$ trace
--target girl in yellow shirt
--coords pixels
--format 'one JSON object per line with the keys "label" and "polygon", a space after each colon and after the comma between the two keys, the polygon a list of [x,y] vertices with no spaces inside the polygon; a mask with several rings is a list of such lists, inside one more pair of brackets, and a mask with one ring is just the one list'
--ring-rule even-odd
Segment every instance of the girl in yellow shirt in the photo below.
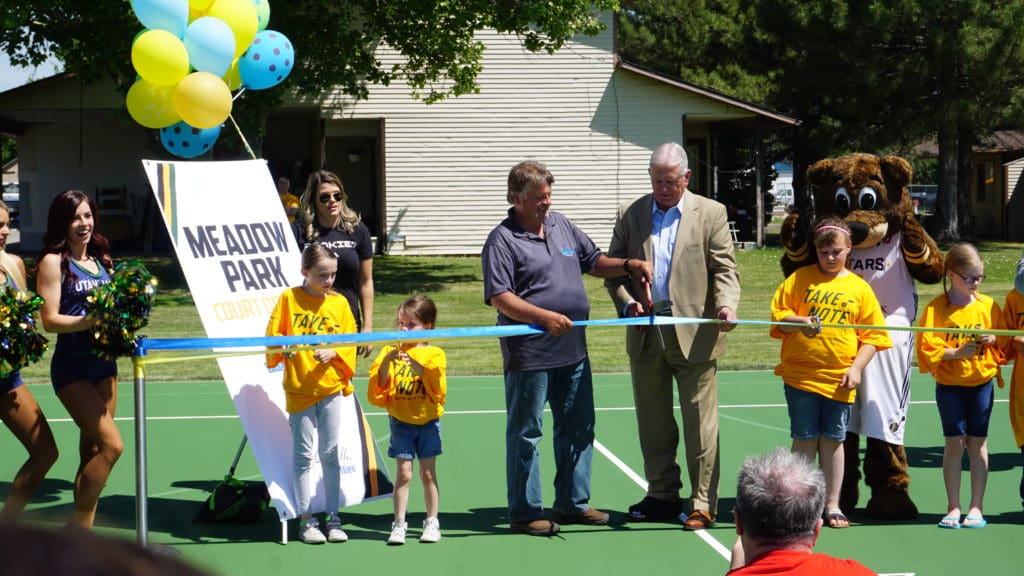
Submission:
{"label": "girl in yellow shirt", "polygon": [[[987,435],[994,397],[993,378],[997,377],[1004,358],[995,336],[939,332],[921,332],[917,341],[916,349],[919,369],[923,373],[930,373],[936,379],[936,400],[945,439],[943,458],[943,475],[948,501],[947,514],[937,525],[941,528],[983,528],[987,523],[983,515],[983,498],[988,472]],[[977,292],[984,277],[984,263],[976,249],[968,243],[958,243],[950,248],[945,261],[944,293],[931,301],[922,313],[919,323],[920,327],[934,327],[968,329],[998,329],[1002,327],[1002,313],[999,306],[989,297]],[[967,516],[961,521],[960,494],[962,456],[966,448],[970,460],[971,498]]]}
{"label": "girl in yellow shirt", "polygon": [[[804,326],[773,325],[769,335],[783,340],[780,362],[774,372],[783,379],[791,426],[792,450],[805,456],[812,461],[818,460],[826,481],[826,499],[823,519],[830,528],[847,528],[850,522],[839,507],[839,492],[842,484],[845,458],[843,448],[847,425],[862,371],[877,351],[892,347],[879,303],[868,283],[848,270],[845,263],[852,246],[849,227],[839,219],[825,219],[813,231],[813,242],[817,255],[817,265],[801,268],[787,278],[777,289],[771,305],[773,321],[800,324]],[[874,325],[879,329],[818,328],[818,322],[827,324]]]}
{"label": "girl in yellow shirt", "polygon": [[[1011,378],[1010,407],[1009,411],[1011,423],[1017,445],[1021,451],[1022,460],[1024,460],[1024,336],[1016,336],[1009,339],[1006,349],[1007,361],[1014,360],[1014,366]],[[1024,294],[1017,289],[1011,289],[1007,295],[1003,310],[1004,324],[1008,329],[1024,330]],[[1024,505],[1024,470],[1019,489],[1023,507]],[[1020,261],[1024,265],[1024,256]]]}
{"label": "girl in yellow shirt", "polygon": [[[273,368],[283,361],[285,365],[283,383],[293,442],[294,495],[300,520],[300,537],[305,543],[343,542],[348,540],[338,516],[341,472],[338,446],[342,411],[341,397],[352,394],[351,379],[355,369],[356,351],[353,346],[293,352],[277,351],[268,354],[267,367]],[[302,262],[303,285],[285,290],[280,297],[271,315],[266,331],[266,336],[283,336],[354,333],[357,326],[346,299],[332,290],[337,267],[337,259],[322,245],[314,242],[303,251]],[[317,455],[322,466],[326,504],[326,537],[312,511],[311,469]]]}
{"label": "girl in yellow shirt", "polygon": [[[426,510],[420,542],[438,542],[441,537],[438,520],[439,498],[435,461],[441,453],[440,418],[444,411],[446,392],[446,358],[443,350],[426,342],[415,342],[383,347],[369,371],[368,399],[373,404],[387,409],[390,416],[390,441],[388,455],[396,459],[396,475],[393,500],[395,517],[388,540],[389,545],[404,545],[407,528],[406,515],[414,459],[419,458]],[[432,329],[436,320],[436,306],[429,297],[421,295],[409,298],[398,309],[399,330],[407,331]]]}

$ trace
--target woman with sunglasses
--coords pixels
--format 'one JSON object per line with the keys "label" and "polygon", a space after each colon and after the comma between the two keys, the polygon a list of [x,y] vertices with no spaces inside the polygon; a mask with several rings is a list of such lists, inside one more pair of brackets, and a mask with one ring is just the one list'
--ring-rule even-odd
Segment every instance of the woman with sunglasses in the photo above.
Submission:
{"label": "woman with sunglasses", "polygon": [[[977,291],[985,277],[983,261],[975,247],[967,243],[958,243],[951,247],[945,258],[944,293],[931,301],[922,313],[919,325],[923,327],[978,329],[977,335],[943,332],[921,332],[917,344],[917,359],[921,373],[931,373],[936,381],[936,400],[945,439],[943,458],[943,475],[948,502],[946,514],[938,524],[941,529],[982,528],[987,524],[983,514],[983,499],[988,473],[987,435],[994,397],[993,379],[998,380],[1001,388],[1000,365],[1006,361],[994,335],[983,333],[987,330],[1003,328],[1001,308],[993,299]],[[960,494],[962,457],[966,448],[970,464],[970,502],[966,515],[961,519]]]}
{"label": "woman with sunglasses", "polygon": [[[358,214],[347,205],[348,196],[339,177],[332,172],[320,170],[309,175],[306,188],[300,200],[298,213],[292,227],[301,251],[314,241],[322,244],[337,258],[338,264],[334,285],[334,290],[344,296],[347,300],[360,332],[372,332],[373,318],[374,289],[372,272],[373,264],[373,248],[370,233]],[[372,351],[372,345],[358,347],[359,356],[368,357]]]}

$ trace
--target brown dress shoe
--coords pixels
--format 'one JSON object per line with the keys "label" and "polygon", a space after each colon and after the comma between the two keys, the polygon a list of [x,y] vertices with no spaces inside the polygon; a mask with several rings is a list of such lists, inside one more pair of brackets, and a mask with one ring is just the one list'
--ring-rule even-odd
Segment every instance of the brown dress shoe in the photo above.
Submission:
{"label": "brown dress shoe", "polygon": [[529,521],[515,522],[510,522],[510,530],[515,533],[520,533],[535,536],[552,536],[560,532],[560,526],[556,523],[542,518]]}
{"label": "brown dress shoe", "polygon": [[558,512],[553,512],[553,516],[556,522],[567,525],[572,524],[576,524],[600,526],[607,525],[610,518],[609,514],[593,508],[588,508],[581,513],[570,515],[564,515]]}
{"label": "brown dress shoe", "polygon": [[693,531],[697,530],[701,530],[709,528],[715,524],[715,517],[706,511],[700,510],[693,510],[683,523],[684,530],[689,530]]}

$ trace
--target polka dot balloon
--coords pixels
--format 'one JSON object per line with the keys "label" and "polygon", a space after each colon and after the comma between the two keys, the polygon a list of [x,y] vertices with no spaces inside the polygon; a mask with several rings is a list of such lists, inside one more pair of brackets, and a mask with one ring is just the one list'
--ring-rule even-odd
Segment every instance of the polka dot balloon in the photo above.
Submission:
{"label": "polka dot balloon", "polygon": [[275,86],[284,80],[290,73],[294,64],[295,53],[292,43],[284,34],[273,30],[263,30],[257,34],[247,50],[238,60],[238,67],[243,86],[249,89],[259,90]]}
{"label": "polka dot balloon", "polygon": [[200,129],[189,125],[183,121],[160,129],[160,138],[165,149],[172,154],[181,158],[194,158],[207,152],[212,148],[218,137],[221,130],[220,125],[207,129]]}

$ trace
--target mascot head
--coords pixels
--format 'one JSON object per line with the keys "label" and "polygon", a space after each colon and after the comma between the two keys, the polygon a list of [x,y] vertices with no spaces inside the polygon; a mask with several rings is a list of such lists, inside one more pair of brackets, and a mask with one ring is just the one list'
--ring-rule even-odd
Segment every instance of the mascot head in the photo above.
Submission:
{"label": "mascot head", "polygon": [[835,217],[842,219],[851,228],[853,248],[872,246],[901,230],[904,215],[914,213],[907,186],[911,182],[912,170],[908,162],[902,158],[894,156],[878,156],[860,153],[818,161],[808,169],[807,178],[813,189],[815,218],[820,219]]}

